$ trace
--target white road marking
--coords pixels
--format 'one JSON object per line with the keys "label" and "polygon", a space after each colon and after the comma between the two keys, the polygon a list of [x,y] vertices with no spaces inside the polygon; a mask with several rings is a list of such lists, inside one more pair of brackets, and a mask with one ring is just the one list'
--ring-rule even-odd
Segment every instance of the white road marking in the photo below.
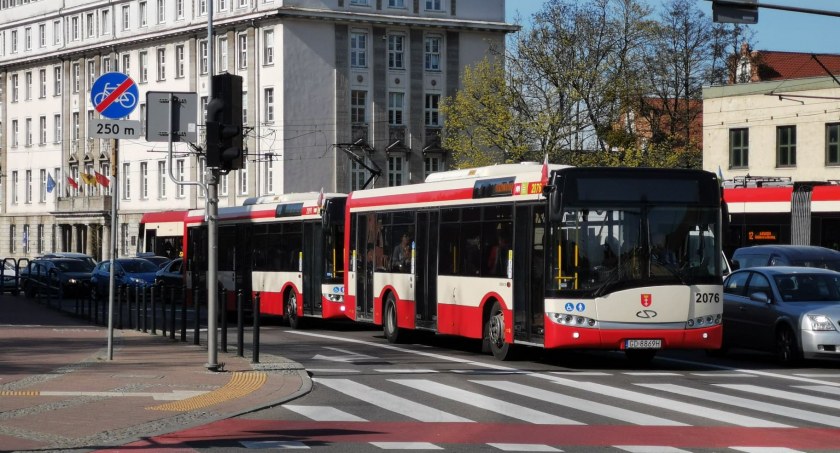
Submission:
{"label": "white road marking", "polygon": [[589,372],[567,371],[550,371],[551,374],[561,375],[576,376],[611,376],[613,373],[599,372]]}
{"label": "white road marking", "polygon": [[724,378],[728,378],[757,377],[752,374],[738,373],[691,373],[692,375],[702,377]]}
{"label": "white road marking", "polygon": [[805,453],[799,450],[795,450],[784,447],[742,447],[732,446],[734,447],[729,447],[730,449],[747,453]]}
{"label": "white road marking", "polygon": [[307,371],[315,373],[360,373],[361,371],[357,369],[352,369],[330,368],[306,368]]}
{"label": "white road marking", "polygon": [[407,379],[390,379],[390,381],[432,394],[441,397],[449,399],[485,410],[498,413],[516,419],[535,424],[578,425],[584,425],[582,423],[515,404],[488,397],[480,394],[463,390],[450,386],[427,380]]}
{"label": "white road marking", "polygon": [[277,449],[281,450],[292,449],[311,449],[306,444],[296,441],[240,441],[240,444],[249,449]]}
{"label": "white road marking", "polygon": [[472,382],[520,395],[590,413],[638,425],[653,426],[689,426],[686,424],[621,408],[545,390],[508,381],[486,381],[472,380]]}
{"label": "white road marking", "polygon": [[836,427],[840,427],[840,417],[816,413],[809,411],[768,403],[756,400],[741,398],[729,395],[670,384],[635,384],[640,386],[705,400],[739,407],[761,412],[765,412],[794,419],[803,420],[825,425]]}
{"label": "white road marking", "polygon": [[840,388],[836,387],[826,386],[822,386],[816,385],[818,386],[794,386],[794,388],[799,388],[807,390],[811,390],[836,395],[840,395]]}
{"label": "white road marking", "polygon": [[315,421],[329,421],[331,422],[344,421],[364,422],[368,420],[349,413],[345,412],[333,407],[325,406],[311,406],[289,405],[283,405],[283,407]]}
{"label": "white road marking", "polygon": [[667,372],[624,372],[621,374],[632,376],[681,376],[681,373]]}
{"label": "white road marking", "polygon": [[561,452],[564,450],[560,450],[547,445],[533,444],[519,444],[497,443],[488,443],[487,445],[503,451],[524,452]]}
{"label": "white road marking", "polygon": [[322,384],[347,395],[382,408],[424,422],[473,422],[471,420],[464,418],[405,399],[347,379],[335,379],[313,378],[314,382]]}
{"label": "white road marking", "polygon": [[840,378],[840,374],[823,373],[819,374],[819,373],[812,374],[804,373],[796,373],[793,375],[797,376],[809,378]]}
{"label": "white road marking", "polygon": [[423,442],[370,442],[371,445],[378,447],[384,450],[442,450],[444,449],[431,443]]}
{"label": "white road marking", "polygon": [[663,446],[638,446],[634,445],[632,446],[614,446],[614,447],[628,452],[635,453],[690,453],[689,451],[681,449],[675,447]]}
{"label": "white road marking", "polygon": [[409,369],[389,368],[384,369],[375,369],[374,371],[379,373],[388,374],[431,374],[438,373],[438,370],[426,369]]}
{"label": "white road marking", "polygon": [[832,408],[836,409],[840,409],[840,401],[833,399],[822,398],[804,394],[751,385],[719,384],[713,384],[717,386],[761,395],[765,395],[781,399],[806,403],[814,405]]}

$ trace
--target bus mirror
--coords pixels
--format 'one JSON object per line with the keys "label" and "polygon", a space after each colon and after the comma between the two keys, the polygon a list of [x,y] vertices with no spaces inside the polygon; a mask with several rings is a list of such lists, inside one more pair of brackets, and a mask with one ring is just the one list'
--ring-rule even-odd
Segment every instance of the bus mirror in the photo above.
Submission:
{"label": "bus mirror", "polygon": [[554,191],[555,187],[556,186],[547,184],[542,187],[542,192],[544,196],[548,197],[550,193]]}

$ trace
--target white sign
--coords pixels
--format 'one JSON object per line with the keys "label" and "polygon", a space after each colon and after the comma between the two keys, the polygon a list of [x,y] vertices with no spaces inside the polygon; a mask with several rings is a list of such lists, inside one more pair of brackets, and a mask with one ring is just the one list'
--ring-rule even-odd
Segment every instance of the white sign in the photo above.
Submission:
{"label": "white sign", "polygon": [[131,139],[142,136],[141,122],[134,120],[92,120],[88,125],[88,136],[91,137],[105,139],[118,139],[122,138]]}

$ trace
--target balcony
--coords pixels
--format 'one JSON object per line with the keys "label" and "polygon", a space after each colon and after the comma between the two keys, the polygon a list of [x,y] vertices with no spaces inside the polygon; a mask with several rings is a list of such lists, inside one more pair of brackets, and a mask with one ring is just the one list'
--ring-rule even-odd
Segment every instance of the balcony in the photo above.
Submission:
{"label": "balcony", "polygon": [[109,195],[95,196],[88,196],[78,195],[80,196],[62,197],[58,197],[57,209],[59,213],[82,212],[105,211],[110,212],[113,198]]}

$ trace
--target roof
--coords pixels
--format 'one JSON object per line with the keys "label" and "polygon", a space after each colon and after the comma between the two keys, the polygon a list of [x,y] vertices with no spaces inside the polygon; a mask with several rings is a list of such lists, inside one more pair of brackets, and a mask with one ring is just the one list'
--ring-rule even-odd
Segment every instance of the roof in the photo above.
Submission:
{"label": "roof", "polygon": [[840,259],[840,252],[826,247],[807,245],[783,245],[777,244],[769,245],[756,245],[737,249],[733,254],[733,259],[737,259],[738,255],[746,255],[754,253],[764,253],[773,252],[784,255],[792,259]]}
{"label": "roof", "polygon": [[815,77],[828,75],[820,64],[821,63],[833,74],[840,74],[840,55],[834,54],[816,54],[801,52],[787,52],[762,50],[755,53],[760,62],[759,69],[759,78],[763,81]]}
{"label": "roof", "polygon": [[758,266],[756,267],[744,268],[732,272],[760,271],[768,275],[778,275],[801,274],[818,274],[837,275],[839,272],[829,269],[814,267],[792,266]]}

